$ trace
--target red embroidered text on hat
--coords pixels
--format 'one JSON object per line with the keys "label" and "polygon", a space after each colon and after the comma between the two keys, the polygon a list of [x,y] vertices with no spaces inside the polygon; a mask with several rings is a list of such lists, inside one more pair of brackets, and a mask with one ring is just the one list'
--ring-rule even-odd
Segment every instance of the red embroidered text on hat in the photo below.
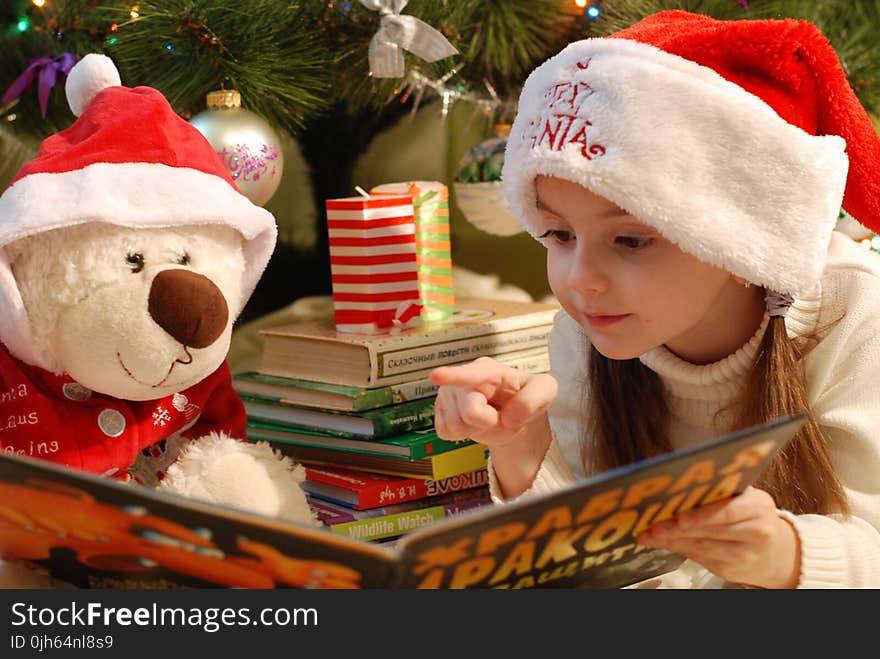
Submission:
{"label": "red embroidered text on hat", "polygon": [[880,231],[880,181],[872,174],[880,169],[880,139],[847,81],[833,48],[813,24],[794,20],[722,21],[680,10],[657,13],[612,36],[575,42],[534,70],[526,82],[507,148],[502,180],[509,202],[527,229],[536,226],[535,175],[561,176],[609,199],[697,257],[772,290],[796,294],[808,291],[818,279],[841,204],[865,225]]}

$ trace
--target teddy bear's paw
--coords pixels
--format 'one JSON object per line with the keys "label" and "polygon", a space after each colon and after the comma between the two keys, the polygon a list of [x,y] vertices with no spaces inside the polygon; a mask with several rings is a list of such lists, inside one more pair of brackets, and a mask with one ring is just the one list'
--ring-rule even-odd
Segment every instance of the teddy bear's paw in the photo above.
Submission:
{"label": "teddy bear's paw", "polygon": [[304,478],[304,467],[294,464],[292,460],[275,452],[267,443],[252,444],[231,438],[221,433],[211,433],[189,443],[175,463],[171,465],[158,487],[162,490],[201,500],[235,507],[270,517],[279,517],[292,521],[311,524],[318,524],[308,504],[300,484]]}

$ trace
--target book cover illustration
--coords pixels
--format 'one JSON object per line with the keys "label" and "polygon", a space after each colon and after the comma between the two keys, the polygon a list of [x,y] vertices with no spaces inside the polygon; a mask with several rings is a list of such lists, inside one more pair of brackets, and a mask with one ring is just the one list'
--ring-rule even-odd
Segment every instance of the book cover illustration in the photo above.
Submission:
{"label": "book cover illustration", "polygon": [[125,484],[29,458],[0,453],[0,554],[6,561],[26,560],[79,587],[94,588],[234,587],[239,588],[364,588],[385,586],[390,580],[393,560],[367,543],[342,545],[329,530],[284,522],[170,495],[137,485]]}
{"label": "book cover illustration", "polygon": [[665,551],[646,548],[636,543],[635,537],[653,524],[670,519],[677,513],[735,496],[756,480],[779,449],[788,442],[803,422],[803,414],[734,433],[693,447],[634,463],[581,481],[557,492],[500,506],[486,512],[478,510],[401,539],[398,546],[408,559],[399,575],[398,588],[521,588],[544,587],[605,588],[623,587],[672,570],[683,562],[683,557]]}
{"label": "book cover illustration", "polygon": [[634,537],[644,528],[684,510],[734,496],[756,480],[780,447],[784,446],[803,423],[803,414],[778,420],[589,478],[556,492],[461,513],[403,536],[391,547],[344,537],[325,529],[281,521],[89,475],[24,456],[0,454],[0,556],[7,560],[26,560],[46,568],[52,575],[83,587],[129,587],[218,586],[252,588],[510,588],[549,587],[617,588],[672,570],[683,558],[651,552],[635,543]]}

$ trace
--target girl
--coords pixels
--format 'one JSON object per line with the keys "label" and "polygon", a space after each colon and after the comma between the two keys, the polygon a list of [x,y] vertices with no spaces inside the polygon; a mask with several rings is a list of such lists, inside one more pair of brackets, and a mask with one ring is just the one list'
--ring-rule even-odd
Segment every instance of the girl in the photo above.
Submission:
{"label": "girl", "polygon": [[560,487],[580,477],[685,446],[786,414],[806,410],[809,420],[756,486],[730,500],[684,513],[641,534],[639,543],[684,554],[689,585],[732,583],[766,587],[880,587],[880,390],[873,381],[880,361],[880,257],[833,230],[841,206],[875,231],[880,228],[880,140],[848,84],[832,47],[813,25],[802,21],[722,21],[680,11],[658,13],[611,37],[575,42],[536,69],[526,81],[505,157],[503,180],[509,202],[522,223],[547,249],[548,281],[561,306],[550,340],[552,375],[529,376],[485,357],[466,366],[435,369],[437,430],[444,439],[472,438],[489,446],[492,491],[496,502]]}

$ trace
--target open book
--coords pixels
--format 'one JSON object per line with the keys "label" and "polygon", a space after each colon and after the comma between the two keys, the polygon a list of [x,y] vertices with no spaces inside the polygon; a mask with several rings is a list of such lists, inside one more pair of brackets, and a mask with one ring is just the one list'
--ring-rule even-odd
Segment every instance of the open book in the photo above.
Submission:
{"label": "open book", "polygon": [[323,528],[293,524],[96,477],[30,458],[0,453],[0,557],[9,560],[26,560],[45,568],[54,576],[84,587],[186,587],[425,588],[622,587],[674,569],[683,561],[682,557],[636,545],[635,536],[650,525],[682,511],[736,495],[753,482],[804,422],[799,414],[731,434],[688,449],[645,460],[592,477],[555,492],[467,512],[409,533],[391,546],[338,536]]}

